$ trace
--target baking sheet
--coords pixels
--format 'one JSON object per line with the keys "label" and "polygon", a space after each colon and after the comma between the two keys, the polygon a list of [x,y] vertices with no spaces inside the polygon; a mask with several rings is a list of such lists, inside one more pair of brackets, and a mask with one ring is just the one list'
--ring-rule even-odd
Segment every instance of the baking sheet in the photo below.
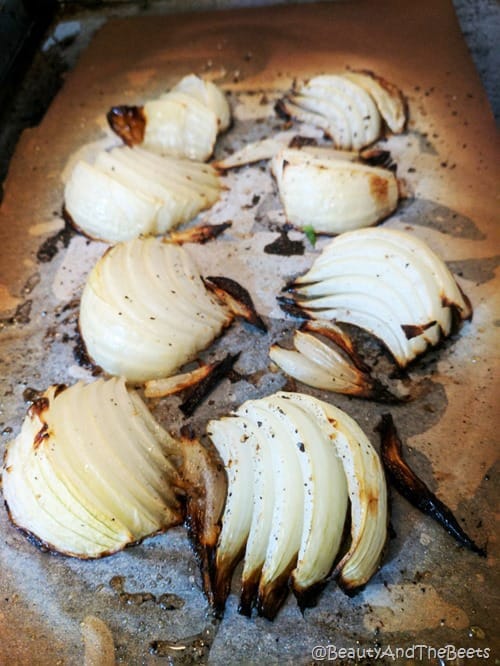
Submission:
{"label": "baking sheet", "polygon": [[[389,650],[417,645],[495,649],[498,578],[495,568],[496,546],[498,394],[498,224],[499,180],[497,135],[492,115],[458,29],[451,4],[444,0],[416,4],[382,0],[252,9],[118,20],[108,23],[96,36],[38,128],[25,132],[12,162],[0,215],[0,305],[2,384],[2,448],[19,430],[31,389],[91,376],[73,357],[79,296],[86,274],[105,246],[63,230],[61,173],[69,156],[83,144],[103,137],[105,111],[115,103],[139,103],[158,94],[190,71],[213,78],[229,92],[236,123],[217,148],[219,156],[248,140],[286,129],[272,111],[274,95],[300,77],[352,67],[369,68],[400,85],[408,99],[411,118],[407,134],[387,141],[410,196],[386,225],[411,229],[445,258],[473,303],[474,317],[453,340],[412,371],[415,381],[426,381],[427,390],[415,403],[391,409],[401,434],[410,447],[409,460],[444,501],[453,508],[475,540],[489,545],[486,561],[458,548],[442,530],[394,495],[392,521],[395,530],[381,570],[362,593],[351,600],[330,583],[316,607],[302,615],[290,598],[274,623],[237,615],[237,579],[222,623],[212,622],[201,590],[197,567],[182,528],[97,562],[81,562],[39,552],[0,515],[0,664],[83,664],[81,623],[88,615],[102,618],[112,632],[119,664],[154,664],[162,661],[149,650],[154,641],[186,641],[176,660],[222,663],[311,663],[315,645],[349,649],[385,648],[385,658],[378,652],[377,663],[395,663]],[[233,227],[217,243],[192,248],[204,273],[233,276],[248,288],[271,329],[266,337],[238,324],[207,353],[244,350],[236,368],[243,378],[224,382],[192,420],[199,431],[209,416],[281,387],[286,379],[268,371],[266,347],[295,326],[277,309],[274,297],[286,278],[307,268],[316,253],[306,240],[304,256],[281,257],[263,252],[283,219],[271,177],[262,164],[227,175],[228,195],[201,219],[213,223],[232,219]],[[384,407],[330,395],[329,399],[353,415],[377,445],[373,429]],[[164,425],[175,427],[178,413],[175,398],[154,408]],[[345,654],[346,659],[370,660],[367,652]],[[164,594],[175,594],[174,608],[167,611]]]}

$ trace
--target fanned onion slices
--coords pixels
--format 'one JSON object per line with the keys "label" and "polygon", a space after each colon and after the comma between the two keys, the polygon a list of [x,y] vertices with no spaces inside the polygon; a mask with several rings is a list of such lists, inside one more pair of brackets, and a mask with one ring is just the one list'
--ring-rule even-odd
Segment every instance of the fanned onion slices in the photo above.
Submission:
{"label": "fanned onion slices", "polygon": [[403,131],[406,121],[406,106],[402,95],[398,88],[381,77],[367,71],[357,72],[349,71],[338,74],[327,74],[314,77],[303,83],[298,85],[278,103],[278,111],[297,120],[320,128],[331,138],[337,148],[345,150],[359,150],[371,144],[381,137],[383,119],[394,133]]}
{"label": "fanned onion slices", "polygon": [[202,161],[208,160],[213,151],[217,133],[228,128],[231,120],[230,107],[224,94],[213,82],[205,81],[192,74],[183,78],[168,92],[140,107],[118,106],[112,108],[107,115],[111,128],[130,146],[139,144],[156,153]]}
{"label": "fanned onion slices", "polygon": [[366,330],[383,342],[399,366],[403,367],[453,331],[460,322],[472,316],[471,305],[443,261],[424,242],[408,232],[384,228],[357,230],[345,233],[332,240],[324,249],[309,271],[288,286],[293,299],[279,298],[285,310],[292,304],[296,312],[302,312],[306,318],[329,320],[352,324]]}
{"label": "fanned onion slices", "polygon": [[80,331],[89,357],[109,374],[125,377],[128,381],[137,382],[169,376],[207,347],[232,320],[232,315],[206,288],[191,257],[184,248],[153,238],[132,240],[116,245],[104,254],[91,271],[82,294],[79,321]]}
{"label": "fanned onion slices", "polygon": [[3,467],[3,493],[12,522],[48,549],[80,558],[93,558],[110,554],[181,522],[183,517],[180,499],[179,474],[177,468],[180,453],[178,444],[159,426],[136,393],[127,389],[123,379],[113,378],[85,385],[82,381],[70,387],[51,386],[30,408],[17,438],[8,445]]}
{"label": "fanned onion slices", "polygon": [[[351,590],[363,585],[377,569],[386,537],[387,509],[385,479],[378,455],[358,425],[344,412],[324,402],[302,394],[280,392],[265,398],[247,401],[231,416],[209,422],[207,431],[225,464],[228,477],[228,492],[216,554],[212,579],[214,604],[219,611],[223,609],[234,569],[240,558],[244,556],[240,612],[250,615],[254,605],[260,615],[273,619],[287,595],[290,584],[301,606],[309,605],[334,568],[340,585]],[[343,556],[339,555],[348,509],[350,503],[351,540]]]}
{"label": "fanned onion slices", "polygon": [[315,157],[307,152],[297,149],[284,149],[273,158],[272,168],[288,222],[300,228],[311,227],[318,233],[337,234],[353,229],[372,225],[382,220],[395,210],[398,202],[398,184],[393,172],[387,169],[369,166],[365,164],[327,157]]}
{"label": "fanned onion slices", "polygon": [[194,218],[201,211],[210,207],[219,199],[221,187],[219,179],[214,168],[203,163],[171,157],[161,157],[140,148],[117,147],[109,151],[101,151],[92,164],[82,160],[76,163],[65,186],[65,212],[73,224],[90,237],[112,243],[131,239],[139,236],[162,234],[171,229]]}

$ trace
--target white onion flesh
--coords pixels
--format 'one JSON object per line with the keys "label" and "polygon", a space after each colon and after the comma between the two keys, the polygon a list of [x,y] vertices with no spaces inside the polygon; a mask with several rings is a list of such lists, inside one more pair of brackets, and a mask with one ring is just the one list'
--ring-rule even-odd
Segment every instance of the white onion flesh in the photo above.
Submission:
{"label": "white onion flesh", "polygon": [[313,157],[299,149],[286,149],[277,154],[273,160],[272,167],[288,222],[300,228],[311,227],[318,233],[338,234],[349,230],[372,225],[380,221],[396,209],[398,198],[398,185],[394,174],[388,170],[343,160]]}
{"label": "white onion flesh", "polygon": [[222,518],[222,525],[216,552],[216,570],[219,577],[217,584],[221,585],[221,580],[225,579],[228,585],[234,567],[240,558],[249,534],[252,517],[253,496],[254,490],[253,484],[248,482],[252,475],[252,456],[251,448],[242,435],[238,424],[231,418],[227,418],[217,421],[211,421],[207,427],[207,431],[223,462],[226,470],[228,485],[225,508]]}
{"label": "white onion flesh", "polygon": [[[228,474],[246,480],[246,488],[240,492],[233,492],[228,500],[227,517],[229,528],[238,533],[235,543],[221,539],[217,553],[218,563],[232,558],[234,568],[236,552],[240,553],[246,536],[246,546],[242,579],[242,611],[248,614],[254,602],[260,614],[273,618],[286,595],[289,577],[300,603],[307,598],[307,594],[322,584],[331,571],[339,551],[346,518],[349,493],[352,507],[352,543],[338,568],[343,586],[352,587],[364,583],[376,570],[386,536],[386,493],[384,476],[376,453],[360,429],[347,415],[319,400],[300,394],[280,392],[269,397],[245,402],[231,417],[210,422],[207,429],[218,449],[223,453],[226,447],[236,447]],[[238,452],[246,448],[244,456]],[[222,519],[223,530],[226,512]]]}
{"label": "white onion flesh", "polygon": [[344,150],[359,150],[373,143],[380,138],[382,131],[382,117],[393,132],[397,133],[403,131],[406,120],[406,108],[402,94],[394,85],[371,73],[349,71],[339,74],[330,74],[317,76],[295,87],[293,91],[281,101],[282,110],[295,119],[322,129],[330,136],[337,148]]}
{"label": "white onion flesh", "polygon": [[239,150],[224,158],[213,163],[214,166],[220,169],[225,170],[242,166],[264,160],[269,160],[287,145],[290,139],[288,135],[281,139],[273,137],[268,138],[258,141],[249,143]]}
{"label": "white onion flesh", "polygon": [[30,533],[51,550],[82,558],[93,558],[112,553],[182,521],[182,513],[179,501],[180,481],[175,462],[179,455],[179,446],[155,421],[137,394],[126,389],[123,379],[113,378],[86,385],[81,382],[61,391],[59,386],[50,387],[30,409],[17,438],[8,446],[3,469],[3,491],[12,521],[20,528]]}
{"label": "white onion flesh", "polygon": [[269,353],[270,359],[289,375],[309,386],[342,394],[371,397],[373,390],[373,385],[370,377],[358,369],[350,359],[344,354],[321,341],[311,334],[300,331],[296,331],[294,335],[294,350],[282,348],[277,345],[271,346]]}
{"label": "white onion flesh", "polygon": [[345,77],[366,91],[372,97],[376,104],[380,113],[390,130],[395,133],[401,133],[405,127],[406,121],[406,105],[401,91],[393,84],[372,72],[364,71],[349,71],[344,73]]}
{"label": "white onion flesh", "polygon": [[81,334],[90,358],[109,374],[122,376],[131,382],[142,382],[152,379],[168,377],[209,345],[232,320],[232,316],[206,289],[194,263],[185,249],[153,238],[130,241],[116,245],[103,255],[91,271],[82,294],[79,323]]}
{"label": "white onion flesh", "polygon": [[380,339],[387,347],[402,368],[451,332],[454,311],[461,320],[471,317],[471,308],[444,262],[422,241],[409,233],[392,229],[378,228],[357,230],[340,235],[326,246],[309,271],[295,281],[294,297],[303,309],[314,318],[349,323],[361,327]]}
{"label": "white onion flesh", "polygon": [[193,74],[186,76],[174,86],[172,90],[187,94],[195,98],[214,112],[217,118],[218,130],[225,131],[229,126],[231,122],[231,111],[226,97],[222,90],[211,81],[204,80]]}
{"label": "white onion flesh", "polygon": [[345,75],[320,75],[307,82],[302,89],[302,94],[321,99],[330,98],[337,100],[344,112],[349,118],[352,129],[352,148],[356,150],[372,143],[379,138],[381,129],[381,120],[379,111],[371,95],[366,92],[364,88],[354,83]]}
{"label": "white onion flesh", "polygon": [[93,164],[82,161],[76,163],[65,186],[65,208],[75,226],[91,237],[112,243],[127,240],[141,236],[161,234],[194,218],[200,211],[210,207],[219,199],[221,187],[215,170],[209,165],[172,157],[164,158],[139,148],[118,147],[108,151],[99,151]]}
{"label": "white onion flesh", "polygon": [[145,129],[144,136],[141,146],[147,149],[160,154],[186,158],[203,162],[209,158],[213,151],[217,134],[218,124],[217,117],[214,111],[194,97],[185,93],[171,91],[157,99],[146,102],[143,108],[145,119]]}
{"label": "white onion flesh", "polygon": [[[339,583],[346,589],[354,589],[365,584],[377,570],[387,536],[387,492],[384,473],[379,456],[364,433],[356,422],[344,412],[328,403],[321,402],[320,406],[331,427],[330,435],[334,441],[338,456],[341,460],[346,477],[351,508],[351,544],[348,551],[335,568]],[[308,402],[320,402],[309,396],[304,396],[299,399]],[[290,400],[297,400],[296,394],[290,394]]]}
{"label": "white onion flesh", "polygon": [[247,402],[239,411],[261,428],[271,447],[271,461],[274,485],[271,525],[265,560],[263,564],[259,582],[258,597],[259,606],[265,606],[267,599],[272,597],[276,581],[290,573],[295,564],[300,546],[303,527],[305,493],[299,458],[295,451],[297,443],[290,440],[277,407],[263,399],[259,401]]}

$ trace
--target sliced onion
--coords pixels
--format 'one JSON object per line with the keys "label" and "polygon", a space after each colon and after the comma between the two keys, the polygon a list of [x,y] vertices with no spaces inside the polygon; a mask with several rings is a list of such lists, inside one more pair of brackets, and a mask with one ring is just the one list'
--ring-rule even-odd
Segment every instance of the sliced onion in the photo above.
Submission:
{"label": "sliced onion", "polygon": [[202,161],[208,160],[213,151],[217,133],[227,128],[231,120],[230,108],[223,92],[211,82],[204,81],[192,74],[181,80],[173,89],[156,99],[147,102],[142,106],[115,106],[106,114],[110,125],[128,146],[140,145],[156,153]]}
{"label": "sliced onion", "polygon": [[64,194],[65,210],[74,226],[92,238],[109,242],[116,242],[154,233],[155,223],[162,201],[145,194],[134,187],[129,187],[88,163],[81,161],[76,164],[66,185]]}
{"label": "sliced onion", "polygon": [[338,234],[351,229],[373,225],[389,215],[396,208],[398,200],[398,185],[394,174],[388,170],[347,161],[324,158],[316,158],[298,149],[286,149],[274,157],[272,166],[287,219],[292,224],[301,228],[312,227],[316,232],[332,234]]}
{"label": "sliced onion", "polygon": [[150,238],[134,240],[114,246],[98,261],[89,276],[82,295],[79,322],[81,334],[90,358],[108,373],[125,377],[128,381],[140,382],[169,376],[207,347],[232,320],[232,316],[206,289],[191,258],[184,248]]}
{"label": "sliced onion", "polygon": [[365,90],[374,100],[384,120],[392,132],[399,133],[403,131],[406,123],[406,104],[403,96],[400,90],[393,84],[372,72],[366,70],[358,71],[352,71],[344,72],[345,77]]}
{"label": "sliced onion", "polygon": [[357,72],[349,71],[339,74],[329,74],[317,76],[297,86],[278,103],[278,111],[299,121],[321,128],[332,139],[336,147],[343,150],[361,150],[381,137],[381,116],[392,131],[397,133],[403,131],[406,120],[406,107],[403,96],[396,86],[370,72]]}
{"label": "sliced onion", "polygon": [[248,482],[252,475],[252,466],[251,449],[247,444],[238,423],[232,418],[227,418],[217,421],[211,421],[208,426],[207,431],[225,466],[228,480],[228,489],[215,561],[214,591],[215,605],[216,609],[222,609],[230,588],[232,574],[236,565],[242,554],[249,533],[252,517],[253,495],[254,490],[253,484]]}
{"label": "sliced onion", "polygon": [[280,138],[276,137],[270,137],[259,141],[248,143],[241,149],[224,158],[212,163],[216,168],[226,170],[257,162],[263,160],[269,160],[287,145],[290,137],[286,135]]}
{"label": "sliced onion", "polygon": [[110,242],[117,242],[151,234],[160,234],[194,218],[200,211],[213,205],[219,199],[221,186],[215,171],[211,166],[182,159],[161,157],[138,148],[117,147],[109,151],[99,151],[93,165],[83,161],[77,162],[65,186],[65,209],[74,225],[91,237]]}
{"label": "sliced onion", "polygon": [[377,568],[386,536],[387,505],[384,475],[376,453],[364,434],[349,416],[323,402],[301,394],[279,392],[269,397],[245,402],[232,417],[210,422],[207,430],[225,460],[230,481],[226,510],[222,517],[222,530],[227,536],[218,541],[214,595],[220,611],[229,591],[231,574],[245,546],[240,612],[249,615],[254,604],[260,614],[270,619],[274,618],[286,596],[290,582],[301,606],[310,605],[313,595],[325,584],[339,553],[346,517],[349,494],[351,502],[352,542],[337,567],[342,586],[351,589],[365,583]]}
{"label": "sliced onion", "polygon": [[313,78],[299,88],[298,92],[301,96],[302,104],[314,111],[330,117],[331,109],[335,105],[335,118],[338,109],[342,113],[348,124],[351,137],[350,146],[346,145],[341,147],[357,150],[374,142],[380,136],[380,114],[372,98],[365,90],[342,75],[322,75]]}
{"label": "sliced onion", "polygon": [[212,364],[207,364],[199,367],[192,371],[169,377],[158,379],[153,379],[146,382],[144,393],[146,398],[157,398],[164,397],[175,394],[195,385],[200,381],[208,376],[212,370]]}
{"label": "sliced onion", "polygon": [[473,310],[444,263],[425,243],[407,232],[383,228],[358,230],[343,234],[326,246],[309,271],[293,284],[294,298],[301,309],[309,316],[316,319],[329,319],[352,324],[365,329],[384,343],[401,368],[451,332],[454,320],[469,319]]}
{"label": "sliced onion", "polygon": [[86,385],[80,382],[69,388],[52,386],[30,408],[19,435],[8,447],[3,468],[3,491],[12,522],[31,535],[46,548],[79,558],[94,558],[112,553],[182,521],[180,479],[176,466],[180,452],[178,444],[158,425],[135,392],[126,389],[123,379],[114,378],[107,381],[102,380]]}
{"label": "sliced onion", "polygon": [[217,132],[217,117],[213,111],[194,97],[184,93],[172,91],[155,100],[149,101],[144,105],[145,129],[142,146],[147,149],[160,154],[186,158],[204,162],[213,153]]}
{"label": "sliced onion", "polygon": [[218,130],[223,131],[227,129],[231,122],[231,111],[226,97],[220,88],[211,81],[204,80],[192,74],[185,77],[174,86],[173,90],[187,94],[197,99],[204,104],[214,112],[217,118]]}
{"label": "sliced onion", "polygon": [[337,565],[335,572],[339,583],[345,590],[352,590],[363,586],[377,570],[387,536],[387,493],[384,473],[380,459],[370,442],[357,423],[344,412],[328,403],[322,403],[322,408],[327,419],[332,427],[332,435],[346,475],[351,509],[351,543],[348,551]]}

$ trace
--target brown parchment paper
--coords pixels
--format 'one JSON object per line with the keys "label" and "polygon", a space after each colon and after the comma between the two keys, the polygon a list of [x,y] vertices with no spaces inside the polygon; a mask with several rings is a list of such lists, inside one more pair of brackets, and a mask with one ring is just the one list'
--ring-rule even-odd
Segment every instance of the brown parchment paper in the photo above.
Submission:
{"label": "brown parchment paper", "polygon": [[[94,38],[38,128],[24,132],[11,164],[0,214],[0,336],[2,448],[19,430],[30,389],[42,389],[52,383],[90,379],[89,371],[79,366],[73,355],[79,295],[88,271],[106,246],[63,230],[61,174],[69,157],[82,145],[106,137],[104,114],[113,103],[139,103],[162,92],[183,75],[193,72],[212,78],[228,90],[235,117],[234,128],[218,142],[217,155],[286,128],[272,112],[273,99],[295,79],[347,68],[369,68],[400,85],[408,100],[411,119],[406,133],[385,142],[395,159],[408,196],[386,225],[408,229],[426,240],[447,262],[474,305],[474,316],[459,335],[412,370],[413,379],[428,383],[416,402],[391,409],[413,465],[457,515],[474,538],[489,548],[486,560],[460,549],[442,530],[394,494],[392,520],[394,531],[381,569],[362,593],[351,599],[330,583],[315,608],[302,614],[290,598],[274,623],[237,615],[237,580],[222,623],[211,620],[201,590],[197,567],[182,528],[99,562],[81,562],[40,552],[9,524],[5,511],[0,512],[0,665],[84,664],[81,623],[94,616],[105,622],[114,640],[118,664],[169,663],[150,650],[155,641],[180,641],[174,661],[242,664],[311,663],[346,648],[345,663],[438,663],[433,651],[395,652],[415,645],[489,650],[495,656],[498,609],[497,529],[498,349],[499,167],[498,138],[492,114],[458,28],[451,4],[447,1],[357,1],[206,12],[110,21]],[[237,367],[242,379],[223,383],[191,421],[200,432],[207,418],[285,385],[285,377],[268,369],[267,348],[296,324],[281,313],[274,298],[286,278],[307,269],[324,240],[314,249],[304,240],[304,256],[281,257],[263,252],[284,219],[270,174],[263,164],[228,174],[228,194],[200,219],[211,223],[232,220],[233,228],[214,244],[191,248],[204,274],[220,273],[237,279],[248,288],[271,329],[263,337],[238,324],[206,354],[243,350]],[[373,429],[386,407],[330,395],[328,399],[353,415],[378,447]],[[180,423],[176,400],[152,406],[163,424],[175,430]],[[330,652],[312,652],[315,645],[330,646]],[[165,603],[165,594],[174,595],[175,603]]]}

